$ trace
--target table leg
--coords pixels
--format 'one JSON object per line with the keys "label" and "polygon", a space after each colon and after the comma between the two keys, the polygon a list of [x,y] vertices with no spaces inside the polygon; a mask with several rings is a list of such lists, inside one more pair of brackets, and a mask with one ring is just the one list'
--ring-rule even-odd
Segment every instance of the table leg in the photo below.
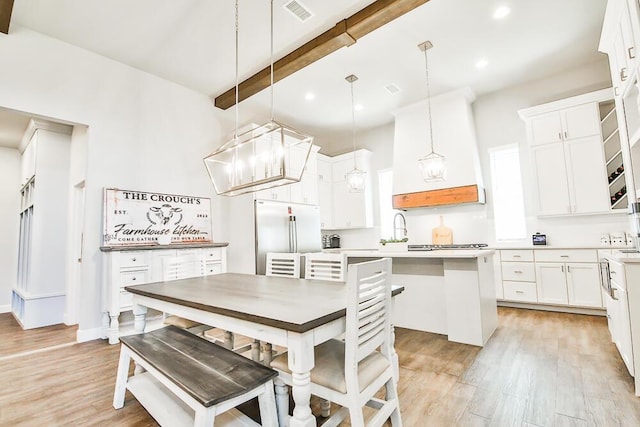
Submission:
{"label": "table leg", "polygon": [[136,333],[143,333],[145,329],[146,323],[146,319],[147,307],[138,304],[134,304],[132,310],[134,317],[134,329]]}
{"label": "table leg", "polygon": [[294,403],[293,415],[290,420],[289,427],[316,427],[316,420],[311,411],[310,404],[311,391],[310,378],[310,372],[314,365],[314,354],[313,337],[312,333],[300,334],[290,333],[288,337],[288,362],[289,368],[292,372],[292,395]]}

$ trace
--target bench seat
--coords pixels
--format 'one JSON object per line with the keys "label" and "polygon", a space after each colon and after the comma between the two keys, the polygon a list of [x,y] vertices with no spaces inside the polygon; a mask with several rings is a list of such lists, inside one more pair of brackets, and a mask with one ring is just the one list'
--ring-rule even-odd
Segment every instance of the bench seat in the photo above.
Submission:
{"label": "bench seat", "polygon": [[[277,425],[272,381],[278,372],[174,326],[167,327],[143,334],[121,337],[121,353],[113,405],[117,410],[124,405],[125,388],[129,390],[161,425],[213,425],[214,417],[258,395],[263,425]],[[128,377],[130,358],[147,371]],[[230,418],[237,418],[233,425],[250,425],[237,413]],[[195,412],[194,419],[189,417],[190,412]],[[220,424],[221,419],[216,418],[216,425]],[[184,410],[177,410],[181,405]]]}

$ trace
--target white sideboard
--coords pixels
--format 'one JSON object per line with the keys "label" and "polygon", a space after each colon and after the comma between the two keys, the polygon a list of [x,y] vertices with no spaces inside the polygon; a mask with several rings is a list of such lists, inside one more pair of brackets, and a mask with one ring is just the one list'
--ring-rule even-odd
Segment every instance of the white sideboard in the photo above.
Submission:
{"label": "white sideboard", "polygon": [[176,256],[193,255],[202,259],[204,267],[204,275],[219,274],[227,271],[227,263],[226,243],[208,244],[170,245],[159,247],[100,248],[106,255],[103,284],[103,294],[105,318],[103,325],[110,344],[118,343],[118,337],[133,332],[133,324],[129,322],[121,322],[120,315],[124,312],[132,310],[132,295],[123,288],[127,286],[160,281],[164,280],[163,267],[163,259]]}
{"label": "white sideboard", "polygon": [[604,303],[601,289],[597,249],[555,248],[527,249],[514,249],[500,249],[501,282],[503,294],[499,305],[536,305],[540,308],[558,311],[581,312],[593,314],[603,314]]}

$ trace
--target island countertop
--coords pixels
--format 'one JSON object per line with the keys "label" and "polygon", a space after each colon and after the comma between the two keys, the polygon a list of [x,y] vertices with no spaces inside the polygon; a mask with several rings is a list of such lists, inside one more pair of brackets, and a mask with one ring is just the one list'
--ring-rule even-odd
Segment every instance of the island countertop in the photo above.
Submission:
{"label": "island countertop", "polygon": [[452,258],[477,258],[495,253],[495,249],[442,249],[426,251],[397,251],[381,249],[341,249],[336,251],[347,255],[347,257],[380,257],[403,258],[431,258],[435,259]]}

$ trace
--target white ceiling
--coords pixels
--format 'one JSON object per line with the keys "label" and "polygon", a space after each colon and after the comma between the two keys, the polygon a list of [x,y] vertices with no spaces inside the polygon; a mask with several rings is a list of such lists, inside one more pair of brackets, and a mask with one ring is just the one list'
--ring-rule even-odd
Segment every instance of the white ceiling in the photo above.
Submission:
{"label": "white ceiling", "polygon": [[[526,81],[540,78],[601,59],[597,46],[607,0],[431,0],[426,4],[362,38],[353,46],[341,49],[274,85],[276,119],[313,135],[334,135],[349,130],[351,125],[349,84],[343,78],[354,73],[360,78],[354,85],[356,102],[365,106],[356,116],[357,128],[377,126],[392,121],[391,110],[427,97],[424,58],[416,45],[430,39],[435,47],[429,51],[432,95],[468,85],[478,95]],[[234,0],[16,0],[11,22],[32,29],[178,83],[210,96],[216,96],[235,85]],[[300,22],[281,7],[286,0],[275,0],[274,49],[276,59],[318,35],[372,2],[368,0],[298,0],[315,15],[305,23]],[[269,65],[269,1],[241,0],[239,66],[240,80]],[[266,90],[240,103],[240,123],[268,121],[270,98]],[[500,5],[509,5],[512,14],[499,21],[492,18],[493,11]],[[224,113],[226,125],[233,129],[233,107]],[[384,90],[391,82],[402,90],[393,95]],[[480,70],[473,65],[482,57],[488,61],[487,67]],[[304,96],[308,91],[316,94],[315,100],[307,101]]]}

